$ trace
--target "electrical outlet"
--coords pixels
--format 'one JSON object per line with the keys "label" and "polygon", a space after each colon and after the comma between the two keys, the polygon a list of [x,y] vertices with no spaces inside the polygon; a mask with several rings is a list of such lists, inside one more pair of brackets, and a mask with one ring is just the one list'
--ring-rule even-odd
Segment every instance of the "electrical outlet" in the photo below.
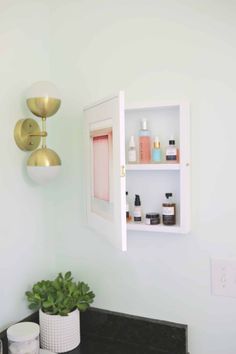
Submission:
{"label": "electrical outlet", "polygon": [[236,299],[236,261],[234,258],[233,260],[227,259],[212,259],[211,262],[211,275],[212,291],[212,295],[222,296],[235,297]]}

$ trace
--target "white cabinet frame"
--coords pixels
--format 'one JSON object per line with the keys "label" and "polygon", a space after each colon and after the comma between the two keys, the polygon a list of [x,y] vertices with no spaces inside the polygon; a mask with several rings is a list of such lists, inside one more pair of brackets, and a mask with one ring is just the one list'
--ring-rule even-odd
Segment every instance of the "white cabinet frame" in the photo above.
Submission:
{"label": "white cabinet frame", "polygon": [[[98,234],[103,235],[114,245],[123,251],[127,250],[127,239],[128,231],[142,231],[160,233],[166,233],[187,234],[190,230],[190,221],[191,217],[190,202],[190,111],[188,102],[162,102],[156,103],[131,105],[125,108],[124,103],[124,95],[122,91],[118,94],[89,106],[84,109],[86,128],[85,135],[86,139],[87,185],[87,217],[89,226],[93,228]],[[167,163],[164,161],[159,164],[127,164],[125,169],[125,137],[125,120],[133,118],[127,117],[147,111],[156,112],[161,109],[164,112],[169,109],[177,110],[179,151],[180,159],[179,163]],[[179,198],[178,203],[179,213],[178,222],[175,226],[157,225],[146,225],[143,223],[126,223],[125,212],[125,203],[126,180],[131,176],[128,174],[144,173],[148,176],[149,173],[156,173],[157,179],[160,172],[164,171],[170,174],[177,173],[178,179],[178,192]],[[103,122],[110,120],[113,133],[113,172],[112,177],[114,186],[113,193],[114,202],[112,218],[109,220],[93,212],[91,206],[92,185],[91,162],[91,147],[89,141],[91,133],[91,124],[95,124],[98,128],[110,128]],[[125,177],[125,170],[126,168],[126,178]]]}

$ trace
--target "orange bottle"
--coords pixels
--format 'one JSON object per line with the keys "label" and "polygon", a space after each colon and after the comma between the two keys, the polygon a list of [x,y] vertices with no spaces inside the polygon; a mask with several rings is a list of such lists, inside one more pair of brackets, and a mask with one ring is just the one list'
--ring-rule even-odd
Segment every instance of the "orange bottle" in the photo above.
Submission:
{"label": "orange bottle", "polygon": [[144,118],[141,122],[141,128],[139,131],[139,162],[142,163],[150,163],[151,159],[151,134],[147,127],[147,120],[145,119]]}

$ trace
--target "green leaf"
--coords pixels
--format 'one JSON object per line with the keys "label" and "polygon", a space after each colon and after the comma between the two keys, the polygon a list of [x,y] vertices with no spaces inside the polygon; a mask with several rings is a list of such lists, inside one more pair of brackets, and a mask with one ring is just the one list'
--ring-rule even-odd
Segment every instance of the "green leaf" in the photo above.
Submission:
{"label": "green leaf", "polygon": [[87,284],[83,283],[82,284],[82,292],[85,293],[89,290],[89,288]]}
{"label": "green leaf", "polygon": [[26,291],[25,294],[27,296],[32,296],[33,295],[32,292],[28,291]]}
{"label": "green leaf", "polygon": [[79,310],[83,312],[83,311],[87,310],[88,306],[88,304],[86,303],[78,303],[77,306]]}
{"label": "green leaf", "polygon": [[52,304],[53,304],[54,300],[53,302],[53,298],[51,294],[49,294],[48,297],[48,302]]}
{"label": "green leaf", "polygon": [[52,303],[49,301],[44,301],[42,305],[43,305],[43,307],[47,309],[48,308],[52,306]]}
{"label": "green leaf", "polygon": [[67,273],[66,271],[65,278],[67,280],[69,280],[71,277],[72,274],[69,270]]}
{"label": "green leaf", "polygon": [[32,303],[29,305],[29,309],[34,310],[38,310],[40,307],[40,305],[36,303]]}
{"label": "green leaf", "polygon": [[34,296],[35,299],[40,300],[41,300],[41,299],[40,295],[36,293]]}

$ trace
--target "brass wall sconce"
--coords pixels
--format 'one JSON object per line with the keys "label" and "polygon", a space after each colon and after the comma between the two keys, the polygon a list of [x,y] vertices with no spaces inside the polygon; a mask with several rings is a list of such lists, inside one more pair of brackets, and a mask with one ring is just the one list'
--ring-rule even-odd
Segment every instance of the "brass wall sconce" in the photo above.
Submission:
{"label": "brass wall sconce", "polygon": [[[61,160],[57,153],[51,149],[47,148],[46,143],[47,132],[46,129],[46,119],[57,112],[61,104],[61,100],[57,91],[54,85],[45,81],[41,81],[32,85],[28,91],[26,102],[29,109],[34,115],[41,118],[42,124],[42,130],[33,118],[22,119],[17,122],[14,131],[15,142],[20,149],[24,151],[33,151],[27,161],[27,170],[30,177],[36,182],[40,184],[44,184],[55,178],[59,173],[61,165]],[[41,142],[42,140],[42,146],[38,148]]]}

